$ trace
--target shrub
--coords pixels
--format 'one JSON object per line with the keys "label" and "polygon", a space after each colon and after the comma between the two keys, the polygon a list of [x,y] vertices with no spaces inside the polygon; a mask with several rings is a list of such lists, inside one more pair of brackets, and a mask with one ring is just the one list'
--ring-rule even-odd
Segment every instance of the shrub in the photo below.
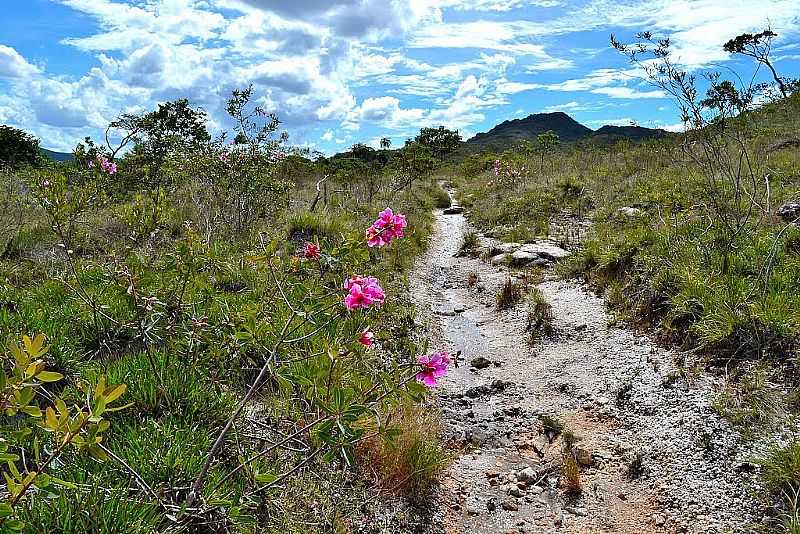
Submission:
{"label": "shrub", "polygon": [[529,290],[527,299],[528,303],[527,329],[530,333],[532,342],[543,336],[552,336],[554,332],[553,322],[554,318],[551,305],[547,301],[541,290],[537,288]]}

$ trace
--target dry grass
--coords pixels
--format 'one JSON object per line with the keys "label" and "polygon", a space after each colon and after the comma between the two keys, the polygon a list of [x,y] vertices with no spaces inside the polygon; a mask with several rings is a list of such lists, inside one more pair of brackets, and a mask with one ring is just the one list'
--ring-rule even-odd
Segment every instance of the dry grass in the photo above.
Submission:
{"label": "dry grass", "polygon": [[[435,484],[440,474],[451,461],[450,455],[439,438],[441,434],[437,414],[422,406],[407,404],[397,408],[394,414],[390,416],[386,424],[389,431],[364,440],[358,447],[359,463],[365,471],[365,477],[384,492],[395,494],[404,494],[413,498],[421,497]],[[366,435],[373,433],[375,429],[366,429]]]}
{"label": "dry grass", "polygon": [[572,452],[566,452],[562,458],[563,487],[566,493],[572,495],[580,494],[582,490],[582,485],[580,471],[577,460]]}
{"label": "dry grass", "polygon": [[523,296],[523,286],[519,283],[509,278],[503,285],[497,295],[496,300],[498,309],[502,310],[511,308],[521,301]]}

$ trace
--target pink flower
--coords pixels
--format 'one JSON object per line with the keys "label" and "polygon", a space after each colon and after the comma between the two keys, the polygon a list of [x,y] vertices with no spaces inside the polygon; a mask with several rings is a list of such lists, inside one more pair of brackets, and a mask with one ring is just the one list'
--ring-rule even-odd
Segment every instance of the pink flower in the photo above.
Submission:
{"label": "pink flower", "polygon": [[374,334],[367,327],[360,335],[358,342],[364,346],[368,348],[373,346],[374,340]]}
{"label": "pink flower", "polygon": [[381,247],[389,244],[394,239],[404,237],[404,231],[407,226],[407,221],[405,215],[401,214],[394,214],[391,208],[387,208],[380,213],[379,217],[366,231],[366,238],[368,246],[373,247]]}
{"label": "pink flower", "polygon": [[230,156],[228,152],[222,152],[219,157],[220,161],[221,161],[224,163],[228,163],[230,158]]}
{"label": "pink flower", "polygon": [[446,351],[434,352],[431,356],[424,355],[418,357],[418,363],[422,369],[416,374],[416,380],[421,383],[430,388],[437,386],[437,379],[442,377],[447,374],[450,361],[449,355]]}
{"label": "pink flower", "polygon": [[112,175],[116,174],[117,170],[117,165],[109,160],[103,156],[98,156],[97,161],[91,161],[87,164],[89,168],[95,168],[97,163],[99,164],[100,170],[108,175]]}
{"label": "pink flower", "polygon": [[373,277],[363,277],[356,275],[345,281],[344,288],[349,293],[345,298],[345,305],[348,310],[353,310],[359,308],[367,308],[374,304],[382,305],[385,300],[385,294],[377,279]]}
{"label": "pink flower", "polygon": [[310,242],[305,244],[304,251],[304,257],[308,259],[315,259],[315,260],[320,258],[320,246]]}

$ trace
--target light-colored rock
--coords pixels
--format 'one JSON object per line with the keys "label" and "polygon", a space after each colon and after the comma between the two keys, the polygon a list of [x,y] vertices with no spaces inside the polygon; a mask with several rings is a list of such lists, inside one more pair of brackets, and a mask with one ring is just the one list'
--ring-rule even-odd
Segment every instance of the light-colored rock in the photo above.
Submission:
{"label": "light-colored rock", "polygon": [[538,254],[527,252],[523,250],[517,250],[511,254],[511,262],[513,265],[520,266],[526,265],[530,263],[539,258]]}
{"label": "light-colored rock", "polygon": [[511,259],[510,254],[503,253],[493,256],[490,260],[491,265],[499,265],[506,264],[510,263]]}
{"label": "light-colored rock", "polygon": [[498,244],[493,247],[495,253],[512,253],[524,245],[520,243],[510,242],[508,243],[504,243]]}
{"label": "light-colored rock", "polygon": [[800,201],[791,201],[793,202],[788,202],[779,207],[775,214],[777,215],[787,222],[794,222],[800,226]]}
{"label": "light-colored rock", "polygon": [[543,242],[537,242],[524,245],[519,250],[519,251],[537,255],[539,257],[554,261],[562,259],[570,255],[570,252],[554,244]]}
{"label": "light-colored rock", "polygon": [[619,215],[630,219],[634,219],[638,217],[642,214],[642,210],[634,207],[625,206],[618,209],[617,212]]}

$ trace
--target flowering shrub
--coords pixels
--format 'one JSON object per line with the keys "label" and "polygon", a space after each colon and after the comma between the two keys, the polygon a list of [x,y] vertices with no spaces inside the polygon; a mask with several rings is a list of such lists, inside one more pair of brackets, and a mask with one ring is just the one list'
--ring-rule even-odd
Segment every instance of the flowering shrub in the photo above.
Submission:
{"label": "flowering shrub", "polygon": [[496,159],[494,165],[494,175],[501,179],[505,178],[514,181],[520,178],[527,177],[528,175],[528,170],[525,165],[517,166],[509,162],[503,162],[499,159]]}
{"label": "flowering shrub", "polygon": [[111,176],[117,173],[117,165],[108,159],[104,156],[98,156],[98,158],[89,162],[88,167],[93,168],[98,167],[100,171],[110,176]]}
{"label": "flowering shrub", "polygon": [[404,231],[407,225],[406,217],[401,214],[394,214],[391,208],[387,207],[366,231],[366,238],[369,247],[382,247],[390,244],[393,240],[404,236]]}
{"label": "flowering shrub", "polygon": [[360,308],[369,308],[372,304],[382,305],[385,299],[385,294],[377,279],[373,277],[363,277],[356,275],[345,281],[344,288],[348,293],[345,299],[345,305],[348,310],[352,310]]}

